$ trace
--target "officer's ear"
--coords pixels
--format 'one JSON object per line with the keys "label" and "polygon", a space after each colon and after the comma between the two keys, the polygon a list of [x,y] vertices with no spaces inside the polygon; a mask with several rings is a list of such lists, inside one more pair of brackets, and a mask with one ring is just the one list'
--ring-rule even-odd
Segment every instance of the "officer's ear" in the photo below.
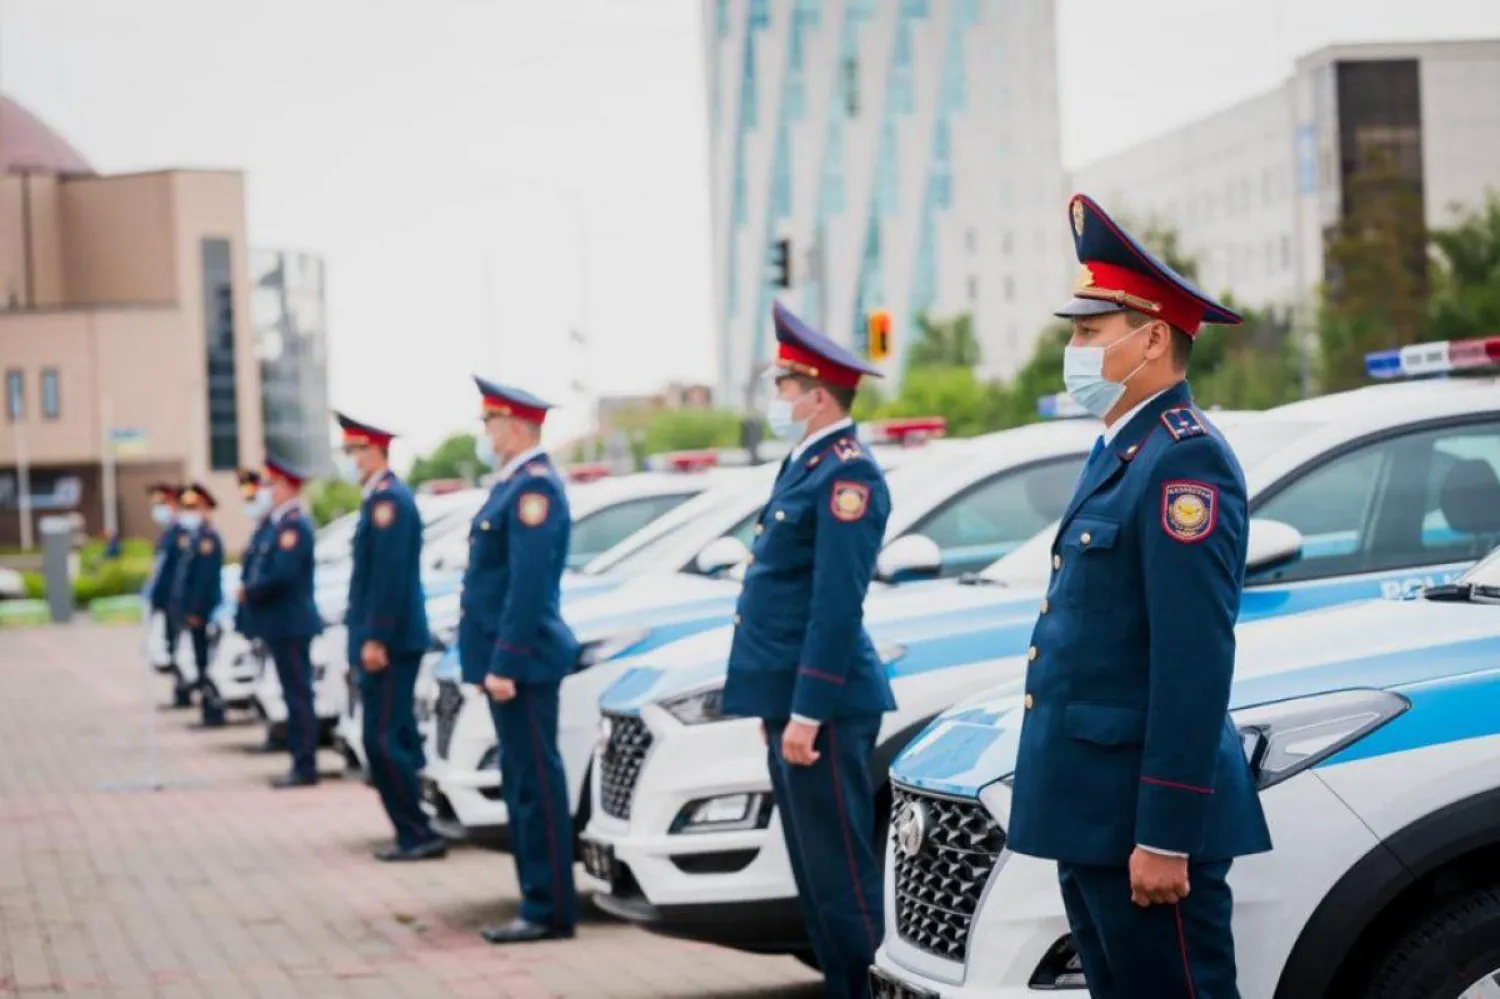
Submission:
{"label": "officer's ear", "polygon": [[1145,355],[1149,360],[1154,361],[1171,352],[1172,346],[1172,327],[1165,321],[1155,318],[1143,332],[1146,338]]}

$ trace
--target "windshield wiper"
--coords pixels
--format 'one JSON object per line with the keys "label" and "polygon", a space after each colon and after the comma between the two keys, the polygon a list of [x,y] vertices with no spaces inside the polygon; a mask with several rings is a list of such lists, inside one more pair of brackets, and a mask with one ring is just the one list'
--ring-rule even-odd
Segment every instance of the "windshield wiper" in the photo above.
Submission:
{"label": "windshield wiper", "polygon": [[[1471,584],[1446,583],[1427,587],[1420,592],[1420,596],[1424,599],[1442,602],[1471,602],[1475,593],[1475,587]],[[1495,588],[1481,588],[1481,592],[1485,589]]]}

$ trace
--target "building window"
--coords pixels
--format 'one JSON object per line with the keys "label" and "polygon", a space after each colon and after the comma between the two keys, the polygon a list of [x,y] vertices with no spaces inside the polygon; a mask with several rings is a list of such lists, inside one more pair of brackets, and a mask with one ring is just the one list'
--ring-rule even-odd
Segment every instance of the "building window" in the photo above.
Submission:
{"label": "building window", "polygon": [[221,238],[206,238],[201,243],[202,280],[207,384],[207,409],[210,469],[214,471],[230,471],[239,467],[238,426],[232,262],[232,249],[229,241]]}
{"label": "building window", "polygon": [[967,299],[970,304],[976,303],[978,299],[978,282],[975,276],[969,275],[966,281],[966,291]]}
{"label": "building window", "polygon": [[891,109],[897,113],[912,113],[915,108],[915,88],[913,75],[910,30],[903,20],[897,27],[891,88]]}
{"label": "building window", "polygon": [[767,0],[750,0],[749,17],[749,27],[753,30],[762,30],[770,27],[770,14]]}
{"label": "building window", "polygon": [[821,22],[821,9],[823,0],[797,0],[793,16],[796,23],[802,26],[817,27]]}
{"label": "building window", "polygon": [[968,228],[965,232],[965,249],[967,253],[972,254],[976,251],[976,234],[974,228]]}
{"label": "building window", "polygon": [[1283,235],[1280,239],[1280,252],[1281,266],[1284,271],[1291,268],[1291,244],[1290,237]]}
{"label": "building window", "polygon": [[1003,282],[1004,299],[1007,303],[1014,301],[1014,280],[1012,276],[1006,275]]}
{"label": "building window", "polygon": [[718,37],[722,39],[728,36],[730,31],[729,14],[729,0],[716,0],[716,28]]}
{"label": "building window", "polygon": [[851,55],[843,60],[841,67],[841,86],[845,111],[849,118],[857,117],[860,105],[859,94],[859,69],[857,57]]}
{"label": "building window", "polygon": [[1008,256],[1012,253],[1013,247],[1013,237],[1011,232],[1008,231],[1002,234],[1001,249],[1003,255]]}
{"label": "building window", "polygon": [[42,415],[44,419],[55,420],[60,417],[60,406],[59,369],[52,367],[42,368],[41,377],[41,399]]}
{"label": "building window", "polygon": [[9,421],[13,423],[23,419],[25,410],[24,393],[25,384],[24,372],[20,369],[8,369],[6,373],[6,410]]}

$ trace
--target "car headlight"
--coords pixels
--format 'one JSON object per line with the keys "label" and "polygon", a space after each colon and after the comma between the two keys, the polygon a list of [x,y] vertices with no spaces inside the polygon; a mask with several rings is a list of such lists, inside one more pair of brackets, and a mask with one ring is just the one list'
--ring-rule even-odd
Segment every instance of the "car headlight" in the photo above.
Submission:
{"label": "car headlight", "polygon": [[722,708],[723,690],[722,685],[681,695],[662,701],[660,706],[682,724],[693,725],[720,721],[726,718]]}
{"label": "car headlight", "polygon": [[1410,702],[1400,695],[1380,690],[1359,689],[1338,691],[1243,709],[1232,714],[1259,789],[1269,788],[1333,756],[1410,709]]}
{"label": "car headlight", "polygon": [[583,669],[611,659],[632,648],[650,635],[649,629],[635,629],[585,641],[581,644],[578,656],[578,668]]}
{"label": "car headlight", "polygon": [[768,826],[774,803],[772,795],[762,792],[721,795],[692,801],[681,809],[669,827],[670,834],[688,834],[760,829]]}
{"label": "car headlight", "polygon": [[489,747],[480,758],[476,766],[476,770],[480,772],[498,769],[499,753],[499,746],[496,744]]}

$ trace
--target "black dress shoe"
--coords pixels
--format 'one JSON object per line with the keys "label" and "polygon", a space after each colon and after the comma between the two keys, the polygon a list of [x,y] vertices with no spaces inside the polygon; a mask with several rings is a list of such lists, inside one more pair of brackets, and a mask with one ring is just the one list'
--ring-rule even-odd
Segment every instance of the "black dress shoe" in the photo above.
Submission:
{"label": "black dress shoe", "polygon": [[183,689],[174,690],[172,709],[184,709],[192,707],[193,703],[190,691]]}
{"label": "black dress shoe", "polygon": [[486,942],[498,945],[574,938],[575,932],[572,926],[564,927],[548,926],[532,923],[520,917],[516,917],[504,924],[481,929],[480,935]]}
{"label": "black dress shoe", "polygon": [[292,773],[271,779],[270,786],[275,789],[284,789],[316,786],[319,782],[317,776],[309,776]]}
{"label": "black dress shoe", "polygon": [[439,837],[411,848],[403,848],[398,845],[382,848],[374,853],[375,859],[385,862],[411,862],[441,859],[446,856],[448,849],[447,842]]}

